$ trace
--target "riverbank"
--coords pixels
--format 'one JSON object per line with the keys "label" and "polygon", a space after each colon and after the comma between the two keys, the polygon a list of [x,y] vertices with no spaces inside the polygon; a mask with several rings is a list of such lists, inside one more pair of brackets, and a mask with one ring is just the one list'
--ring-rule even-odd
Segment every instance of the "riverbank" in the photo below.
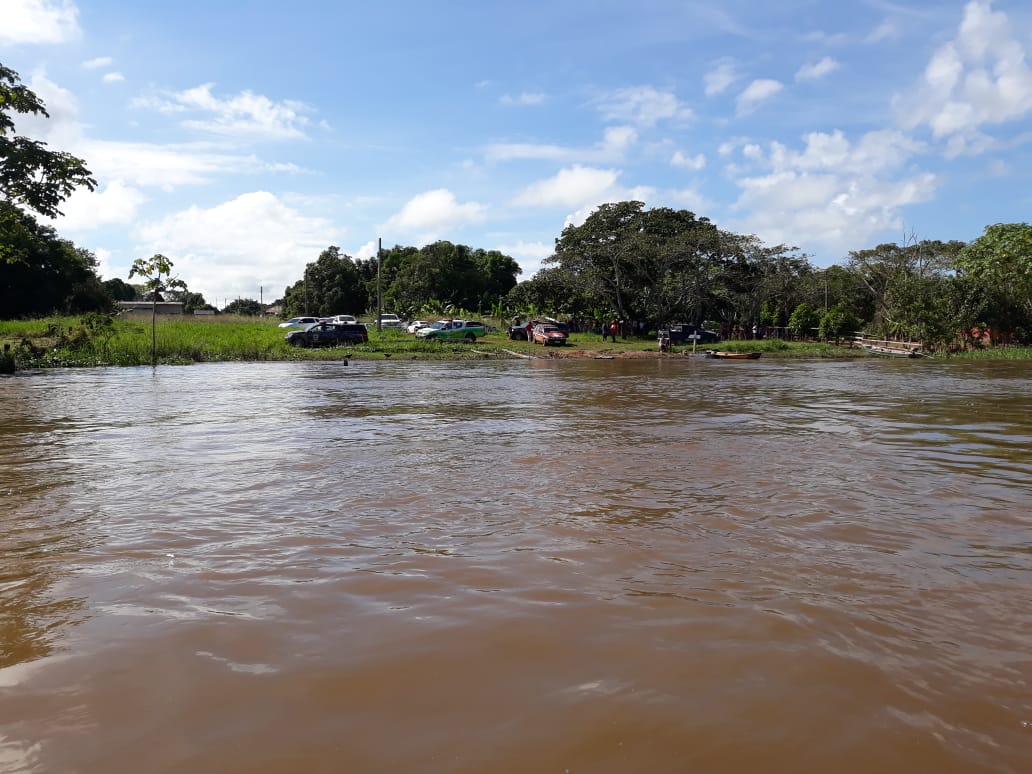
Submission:
{"label": "riverbank", "polygon": [[[660,353],[654,339],[625,339],[614,343],[601,341],[597,334],[573,334],[567,346],[547,348],[520,341],[510,341],[502,331],[494,331],[473,344],[462,342],[427,342],[402,331],[370,328],[368,344],[326,349],[304,349],[287,345],[277,320],[234,316],[158,320],[155,339],[158,364],[186,364],[203,362],[320,361],[395,359],[416,360],[470,360],[536,358],[563,359],[611,359],[680,358],[703,355],[708,346],[678,347],[668,353]],[[117,319],[109,326],[90,326],[78,318],[64,317],[25,321],[0,321],[0,348],[7,344],[18,368],[121,366],[147,365],[152,362],[151,324],[148,319]],[[721,350],[736,352],[757,351],[766,359],[841,359],[877,357],[847,343],[793,342],[772,339],[755,341],[730,341],[719,344]],[[935,356],[951,359],[1032,359],[1032,348],[1009,347]]]}

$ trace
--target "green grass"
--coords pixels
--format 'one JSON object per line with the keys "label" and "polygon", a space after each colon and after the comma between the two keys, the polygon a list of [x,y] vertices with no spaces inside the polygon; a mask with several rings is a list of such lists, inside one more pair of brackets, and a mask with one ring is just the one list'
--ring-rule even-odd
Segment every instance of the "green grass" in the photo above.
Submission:
{"label": "green grass", "polygon": [[[353,359],[479,360],[527,355],[545,356],[545,347],[506,338],[504,325],[475,343],[425,341],[403,331],[369,329],[369,344],[332,348],[295,348],[284,342],[285,329],[277,327],[279,319],[221,316],[190,318],[159,318],[156,329],[157,359],[162,365],[225,361],[315,361]],[[131,366],[151,364],[151,321],[146,317],[116,319],[111,332],[90,338],[84,336],[78,317],[51,317],[25,321],[0,321],[0,346],[8,343],[19,368],[33,368],[110,365]],[[827,343],[770,341],[731,341],[694,347],[697,353],[712,348],[728,351],[760,351],[768,358],[789,359],[872,357],[868,352]],[[585,351],[609,354],[658,352],[655,339],[631,339],[603,342],[598,334],[572,334],[566,348],[548,348],[549,355],[565,352]],[[998,348],[948,355],[957,359],[1032,359],[1032,348]],[[674,347],[674,353],[693,352],[692,346]]]}

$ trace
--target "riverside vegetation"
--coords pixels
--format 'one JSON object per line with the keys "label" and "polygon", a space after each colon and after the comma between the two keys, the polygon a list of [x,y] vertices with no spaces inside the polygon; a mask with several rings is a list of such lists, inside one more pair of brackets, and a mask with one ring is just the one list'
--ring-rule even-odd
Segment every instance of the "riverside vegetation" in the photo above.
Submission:
{"label": "riverside vegetation", "polygon": [[[566,347],[550,349],[506,338],[504,322],[494,321],[499,329],[474,343],[425,341],[399,330],[379,330],[369,324],[369,343],[347,347],[302,349],[286,344],[278,319],[223,315],[199,318],[159,319],[156,328],[156,361],[162,365],[228,361],[300,361],[369,360],[389,358],[428,360],[436,359],[463,360],[503,359],[531,356],[548,358],[605,357],[661,357],[690,355],[692,347],[677,347],[671,355],[660,355],[655,339],[630,337],[617,343],[602,342],[596,333],[573,333]],[[0,321],[0,346],[7,345],[11,369],[107,366],[138,366],[152,363],[152,328],[149,320],[117,318],[92,313],[83,317],[51,317],[34,320]],[[719,348],[730,351],[762,351],[767,358],[846,358],[871,356],[862,350],[824,342],[798,342],[769,339],[757,341],[726,341]],[[954,353],[941,357],[960,358],[1032,359],[1032,347],[998,347],[988,350]]]}

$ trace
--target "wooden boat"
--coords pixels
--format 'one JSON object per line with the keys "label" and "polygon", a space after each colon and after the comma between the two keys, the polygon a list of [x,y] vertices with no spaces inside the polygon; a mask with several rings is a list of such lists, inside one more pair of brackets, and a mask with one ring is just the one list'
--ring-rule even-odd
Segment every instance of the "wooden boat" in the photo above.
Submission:
{"label": "wooden boat", "polygon": [[917,348],[906,349],[906,348],[884,346],[880,345],[864,344],[862,348],[873,354],[888,357],[909,358],[914,359],[922,357],[921,351]]}
{"label": "wooden boat", "polygon": [[706,350],[705,354],[707,358],[739,360],[752,360],[760,358],[761,352],[734,352],[726,351]]}

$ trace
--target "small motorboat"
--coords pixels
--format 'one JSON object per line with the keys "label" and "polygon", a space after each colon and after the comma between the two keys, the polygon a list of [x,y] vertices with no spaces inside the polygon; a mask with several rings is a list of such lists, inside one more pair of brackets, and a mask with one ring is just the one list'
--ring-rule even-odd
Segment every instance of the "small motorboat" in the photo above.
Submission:
{"label": "small motorboat", "polygon": [[752,360],[759,359],[762,353],[758,352],[737,352],[710,350],[706,350],[705,354],[707,358],[735,360]]}

